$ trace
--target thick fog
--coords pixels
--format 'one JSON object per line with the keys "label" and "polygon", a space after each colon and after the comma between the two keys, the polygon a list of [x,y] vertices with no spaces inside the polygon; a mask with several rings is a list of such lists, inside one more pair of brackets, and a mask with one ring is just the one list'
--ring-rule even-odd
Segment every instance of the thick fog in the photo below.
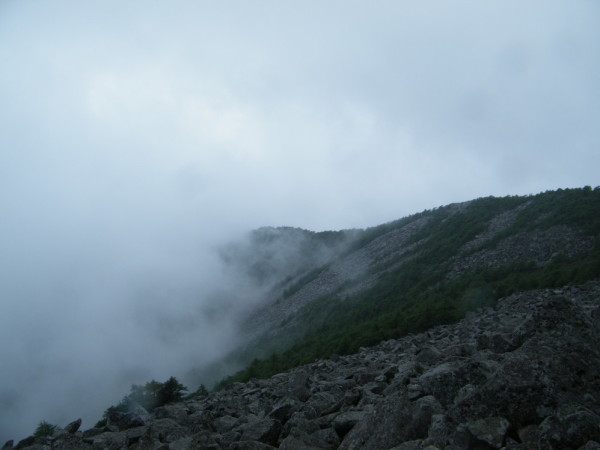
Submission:
{"label": "thick fog", "polygon": [[597,1],[379,1],[205,2],[183,1],[3,1],[0,9],[0,440],[25,438],[42,419],[62,425],[81,416],[88,428],[128,391],[130,384],[175,376],[183,380],[190,369],[213,362],[237,344],[235,319],[261,298],[262,290],[239,270],[223,262],[218,249],[256,227],[286,225],[321,230],[371,226],[440,205],[487,195],[528,194],[556,188],[599,184],[600,150],[600,7]]}

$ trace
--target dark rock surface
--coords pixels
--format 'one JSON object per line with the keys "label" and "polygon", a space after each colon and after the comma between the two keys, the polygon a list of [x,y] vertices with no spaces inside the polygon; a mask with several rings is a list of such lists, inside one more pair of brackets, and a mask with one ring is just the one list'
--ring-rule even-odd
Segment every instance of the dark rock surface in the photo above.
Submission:
{"label": "dark rock surface", "polygon": [[111,418],[110,427],[80,432],[71,424],[64,428],[70,431],[50,438],[22,440],[16,447],[34,449],[161,449],[358,449],[600,449],[600,280],[585,284],[561,289],[523,292],[500,300],[496,307],[470,314],[459,323],[434,328],[425,333],[385,342],[352,355],[323,360],[268,379],[234,384],[220,392],[159,408],[146,417],[136,414]]}

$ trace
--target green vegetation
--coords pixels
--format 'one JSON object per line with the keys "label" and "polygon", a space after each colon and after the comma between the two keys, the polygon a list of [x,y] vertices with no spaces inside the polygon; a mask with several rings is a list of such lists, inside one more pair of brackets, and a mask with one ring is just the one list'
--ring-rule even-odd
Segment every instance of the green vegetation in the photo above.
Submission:
{"label": "green vegetation", "polygon": [[[368,289],[351,296],[343,295],[343,288],[308,304],[288,319],[287,327],[275,337],[265,336],[234,353],[231,358],[245,364],[246,368],[218,383],[217,389],[233,382],[266,377],[321,358],[353,353],[363,346],[373,345],[382,341],[424,331],[433,326],[455,322],[471,310],[494,305],[499,298],[527,289],[552,288],[600,277],[600,188],[586,188],[560,190],[527,197],[481,198],[464,205],[448,205],[365,230],[315,233],[292,229],[306,238],[307,251],[301,257],[312,254],[321,245],[347,255],[386,234],[421,219],[424,223],[409,239],[406,252],[371,268],[365,276],[377,276],[376,282]],[[488,267],[473,267],[463,273],[449,274],[454,260],[459,253],[464,257],[486,250],[493,250],[506,239],[521,233],[545,230],[557,226],[566,226],[594,240],[593,248],[583,255],[571,256],[560,254],[553,255],[549,263],[539,267],[534,261],[520,260]],[[135,403],[149,410],[170,402],[182,400],[185,387],[172,377],[164,383],[152,381],[142,386],[133,385],[130,392],[118,405],[108,408],[98,426],[103,426],[111,411],[129,411]],[[292,274],[281,283],[282,299],[289,297],[315,279],[327,268],[326,264],[320,267],[308,266],[304,272]],[[514,221],[492,238],[476,246],[464,247],[488,228],[490,220],[522,205]],[[255,233],[256,245],[278,239],[277,229],[264,229]],[[255,261],[257,274],[264,276],[272,267]],[[207,395],[207,389],[202,385],[190,397]],[[352,283],[361,283],[360,276]]]}
{"label": "green vegetation", "polygon": [[207,396],[208,394],[208,390],[205,386],[204,384],[201,384],[196,391],[186,396],[186,398],[203,397]]}
{"label": "green vegetation", "polygon": [[57,426],[49,423],[45,421],[41,421],[38,425],[33,435],[33,436],[37,438],[50,437],[52,436]]}
{"label": "green vegetation", "polygon": [[[522,290],[559,287],[569,283],[583,282],[600,276],[600,188],[585,187],[581,189],[558,190],[528,197],[480,198],[457,211],[450,206],[429,211],[364,231],[348,251],[356,250],[376,238],[421,218],[427,218],[426,224],[411,237],[409,244],[418,243],[411,251],[392,261],[373,268],[370,273],[380,275],[374,287],[353,296],[342,298],[339,292],[323,297],[301,309],[294,317],[294,325],[273,339],[258,340],[244,352],[255,357],[245,369],[219,382],[217,389],[232,382],[266,377],[334,354],[347,354],[355,352],[362,346],[372,345],[384,340],[421,332],[433,326],[457,321],[468,311],[493,304],[500,298]],[[520,261],[493,268],[477,268],[454,278],[448,276],[452,261],[462,247],[487,228],[490,220],[503,212],[511,210],[527,202],[511,225],[492,239],[462,254],[468,255],[482,249],[491,249],[504,239],[519,233],[565,225],[595,239],[594,248],[585,255],[572,258],[556,254],[550,263],[540,267],[530,261]],[[294,292],[302,288],[301,281],[310,282],[319,273],[313,271],[288,288]],[[390,270],[401,258],[403,263]]]}
{"label": "green vegetation", "polygon": [[[153,380],[142,386],[133,384],[130,389],[130,393],[124,397],[117,405],[113,405],[106,409],[103,415],[103,419],[96,424],[96,427],[100,427],[105,426],[107,419],[112,412],[129,412],[136,404],[149,411],[166,404],[181,401],[184,397],[184,392],[188,390],[185,386],[180,383],[175,377],[171,377],[165,382],[161,383]],[[205,392],[205,388],[201,386],[198,391]]]}
{"label": "green vegetation", "polygon": [[137,404],[149,411],[157,407],[173,402],[179,401],[183,399],[183,393],[188,390],[174,377],[170,377],[166,382],[162,383],[153,380],[143,385],[132,385],[129,394],[125,396],[116,408],[122,411],[128,411],[131,405]]}

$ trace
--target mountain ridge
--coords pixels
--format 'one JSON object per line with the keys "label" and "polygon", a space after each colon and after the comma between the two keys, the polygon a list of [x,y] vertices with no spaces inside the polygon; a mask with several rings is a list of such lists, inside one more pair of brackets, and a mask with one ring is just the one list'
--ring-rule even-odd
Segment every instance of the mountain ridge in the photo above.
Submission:
{"label": "mountain ridge", "polygon": [[[524,197],[482,198],[432,209],[368,229],[318,232],[289,227],[264,227],[250,233],[248,238],[224,248],[220,256],[235,270],[252,280],[265,298],[239,323],[247,342],[214,367],[195,373],[197,383],[209,385],[220,379],[215,387],[225,392],[233,386],[295,370],[315,361],[350,357],[362,348],[371,348],[378,343],[418,335],[436,326],[446,326],[467,319],[470,311],[492,307],[503,298],[537,291],[556,296],[559,287],[590,282],[592,287],[568,288],[567,293],[586,289],[597,294],[594,280],[600,279],[600,188],[583,188],[552,191]],[[91,433],[120,433],[121,447],[108,441],[92,441],[93,448],[119,448],[130,445],[134,448],[188,448],[153,435],[150,447],[138,446],[139,440],[122,440],[125,429],[107,423],[103,429],[96,429]],[[287,437],[280,428],[276,441],[252,440],[253,444],[241,444],[239,439],[226,443],[233,448],[268,448],[259,445],[280,445]],[[359,420],[342,426],[345,432],[323,419],[318,424],[321,430],[333,430],[341,441]],[[504,330],[501,338],[481,337],[482,342],[490,339],[510,354],[510,331]],[[149,436],[153,421],[160,418],[152,412],[139,432]],[[221,434],[221,427],[210,421],[203,425],[205,433]],[[206,448],[219,448],[221,437],[212,436],[217,443]],[[593,304],[586,312],[597,318]],[[78,448],[64,442],[58,448]],[[290,417],[278,421],[283,428]],[[85,435],[75,433],[79,444]],[[504,417],[515,429],[514,419]],[[245,412],[266,418],[255,411]],[[511,440],[525,442],[516,438],[513,431]],[[247,422],[255,419],[246,415]]]}
{"label": "mountain ridge", "polygon": [[[298,362],[308,362],[312,358],[354,350],[359,346],[402,335],[402,330],[394,330],[385,323],[388,315],[420,314],[414,297],[427,309],[445,308],[455,310],[447,320],[457,320],[468,308],[490,304],[517,289],[558,286],[573,281],[584,281],[600,275],[600,253],[598,246],[600,231],[600,190],[588,188],[552,191],[525,197],[482,198],[427,210],[380,226],[355,231],[322,266],[313,267],[273,287],[262,305],[252,311],[243,325],[250,344],[242,348],[242,365],[249,364],[256,358],[267,358],[310,339],[310,334],[319,335],[317,322],[327,323],[323,315],[346,317],[346,322],[339,320],[336,326],[342,328],[353,321],[358,329],[368,318],[385,331],[364,337],[363,341],[345,350],[342,337],[323,352],[315,352]],[[359,305],[365,311],[363,317],[350,317],[351,310]],[[378,317],[373,317],[372,308],[381,310]],[[415,332],[423,329],[409,327],[404,332]]]}

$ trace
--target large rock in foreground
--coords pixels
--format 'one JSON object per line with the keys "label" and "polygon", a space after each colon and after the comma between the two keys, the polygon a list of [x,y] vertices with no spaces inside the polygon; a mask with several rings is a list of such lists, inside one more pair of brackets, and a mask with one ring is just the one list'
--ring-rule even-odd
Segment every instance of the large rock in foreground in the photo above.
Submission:
{"label": "large rock in foreground", "polygon": [[99,449],[107,448],[168,449],[222,448],[227,449],[320,449],[324,448],[359,449],[600,449],[600,281],[560,289],[520,293],[501,300],[496,307],[471,314],[457,324],[433,328],[429,332],[386,342],[374,347],[362,349],[358,354],[323,360],[268,379],[234,384],[223,391],[159,409],[141,423],[126,429],[97,429],[60,433],[49,439],[25,440],[20,448]]}

